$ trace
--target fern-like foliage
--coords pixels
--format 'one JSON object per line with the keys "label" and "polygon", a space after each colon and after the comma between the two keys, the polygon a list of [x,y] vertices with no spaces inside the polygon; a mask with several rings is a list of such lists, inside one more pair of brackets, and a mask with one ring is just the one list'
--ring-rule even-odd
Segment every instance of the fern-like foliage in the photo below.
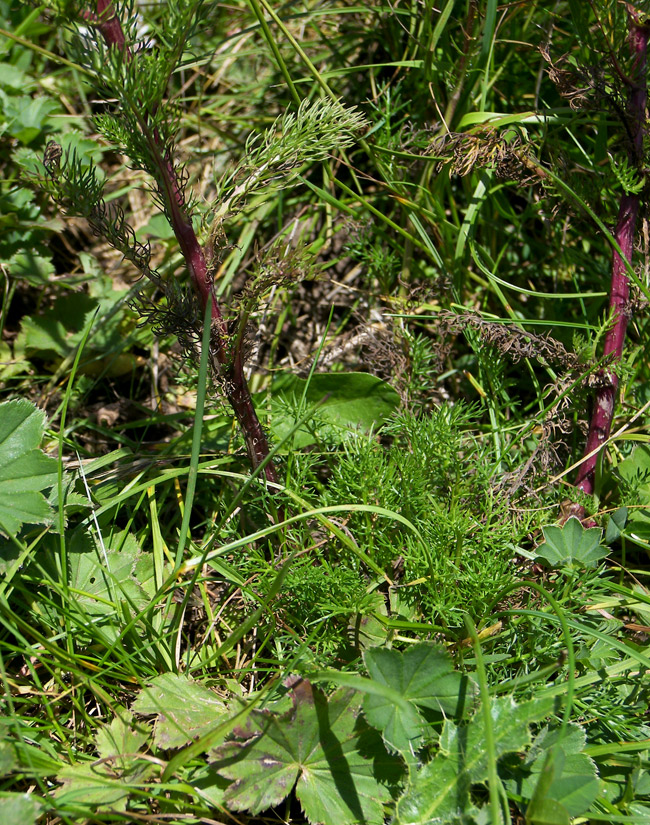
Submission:
{"label": "fern-like foliage", "polygon": [[247,199],[271,186],[285,187],[294,182],[299,169],[304,165],[324,160],[335,151],[344,149],[352,145],[356,135],[365,125],[365,117],[354,108],[349,108],[338,102],[317,100],[303,102],[296,113],[290,112],[276,119],[272,127],[262,135],[251,135],[246,144],[245,155],[232,172],[223,177],[218,184],[218,198],[220,204],[214,215],[214,221],[217,226],[229,214],[240,209]]}
{"label": "fern-like foliage", "polygon": [[199,337],[202,318],[198,303],[192,291],[179,285],[175,279],[166,279],[151,265],[151,244],[139,241],[122,208],[117,202],[106,203],[104,196],[104,183],[98,170],[74,151],[64,153],[59,145],[52,141],[47,145],[44,157],[46,176],[40,182],[53,199],[68,216],[85,218],[94,234],[104,239],[138,270],[141,275],[155,285],[165,299],[158,305],[143,293],[133,301],[134,307],[147,321],[158,335],[176,334],[184,351],[191,351]]}
{"label": "fern-like foliage", "polygon": [[639,173],[639,169],[626,157],[622,157],[618,162],[611,153],[609,153],[610,167],[619,184],[625,193],[637,195],[641,194],[645,186],[645,179]]}

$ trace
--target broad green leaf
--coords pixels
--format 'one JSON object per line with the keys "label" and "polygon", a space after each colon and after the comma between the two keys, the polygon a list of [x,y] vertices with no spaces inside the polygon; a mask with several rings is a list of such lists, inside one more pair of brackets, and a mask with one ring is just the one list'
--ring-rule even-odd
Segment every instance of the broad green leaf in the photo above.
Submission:
{"label": "broad green leaf", "polygon": [[[69,593],[66,607],[70,612],[70,619],[80,633],[85,634],[90,622],[102,632],[105,641],[116,638],[127,615],[133,616],[147,608],[150,603],[150,597],[140,582],[145,580],[147,568],[151,569],[152,563],[151,554],[143,554],[134,536],[124,531],[112,534],[108,531],[100,538],[94,529],[91,533],[82,525],[69,533],[67,543],[68,581]],[[32,568],[39,569],[46,580],[58,581],[60,577],[57,537],[47,536],[40,542],[32,562]],[[43,618],[47,617],[54,627],[58,622],[60,613],[56,603],[48,599],[40,600],[38,590],[34,597],[39,603],[39,610]]]}
{"label": "broad green leaf", "polygon": [[[40,314],[23,318],[17,341],[24,349],[28,356],[37,355],[43,359],[65,358],[82,340],[88,320],[100,306],[95,327],[87,344],[89,351],[112,347],[119,343],[119,331],[116,322],[107,324],[102,330],[101,322],[103,311],[110,312],[110,308],[106,305],[106,301],[98,301],[89,295],[81,293],[65,294],[58,299],[52,308]],[[123,293],[114,292],[111,300],[114,307],[116,301]]]}
{"label": "broad green leaf", "polygon": [[314,428],[321,437],[336,441],[342,440],[349,431],[367,430],[383,423],[399,405],[399,395],[390,385],[369,373],[348,373],[316,374],[308,380],[292,375],[283,376],[275,381],[271,389],[271,409],[270,426],[277,440],[281,440],[289,435],[297,422],[309,409],[317,405],[313,423],[301,426],[293,435],[293,447],[300,448],[315,443]]}
{"label": "broad green leaf", "polygon": [[79,763],[64,767],[57,775],[57,780],[63,784],[55,792],[55,797],[60,804],[81,805],[101,811],[124,811],[131,794],[141,789],[143,781],[156,770],[156,766],[149,761],[139,760],[130,771],[125,772],[115,771],[110,762],[98,761]]}
{"label": "broad green leaf", "polygon": [[561,727],[552,727],[544,726],[535,739],[527,756],[526,761],[530,763],[551,748],[558,747],[566,754],[574,754],[579,753],[584,749],[586,742],[586,734],[584,729],[578,725],[570,723],[563,735]]}
{"label": "broad green leaf", "polygon": [[134,535],[122,532],[103,539],[103,548],[95,536],[80,529],[76,529],[68,546],[69,556],[69,582],[74,591],[72,598],[87,613],[93,615],[112,615],[116,609],[116,602],[129,602],[134,610],[141,610],[148,604],[149,598],[133,574],[137,563],[142,554]]}
{"label": "broad green leaf", "polygon": [[150,236],[157,239],[166,240],[175,238],[174,231],[169,222],[163,214],[154,214],[147,222],[144,226],[139,227],[137,233],[138,241],[142,238],[146,240],[146,236]]}
{"label": "broad green leaf", "polygon": [[[473,783],[485,782],[488,775],[488,762],[483,714],[479,709],[468,724],[459,727],[450,721],[445,722],[439,743],[439,753],[413,777],[410,785],[397,804],[396,825],[423,825],[432,821],[449,822],[461,816],[469,803],[469,789]],[[515,704],[510,696],[493,700],[490,706],[495,750],[497,758],[507,753],[522,752],[530,742],[529,725],[552,712],[552,702],[536,700],[519,705]]]}
{"label": "broad green leaf", "polygon": [[16,756],[14,747],[12,743],[5,741],[0,741],[0,777],[4,777],[16,768],[19,764]]}
{"label": "broad green leaf", "polygon": [[5,716],[0,716],[0,776],[18,769],[23,774],[30,777],[45,777],[54,775],[61,769],[61,762],[49,734],[41,732],[30,725]]}
{"label": "broad green leaf", "polygon": [[470,778],[456,759],[439,754],[418,772],[404,795],[398,800],[395,821],[396,825],[406,825],[410,823],[424,824],[433,821],[442,823],[453,819],[466,810],[469,803]]}
{"label": "broad green leaf", "polygon": [[18,545],[11,541],[7,540],[0,536],[0,576],[5,576],[10,569],[22,559],[21,564],[25,562],[25,555]]}
{"label": "broad green leaf", "polygon": [[[308,820],[326,825],[352,825],[359,822],[379,825],[384,822],[383,805],[390,797],[387,787],[378,780],[379,775],[393,780],[399,770],[398,762],[387,755],[378,736],[363,726],[359,714],[361,698],[354,690],[338,690],[328,699],[304,679],[292,691],[293,708],[287,713],[278,715],[265,711],[252,711],[238,739],[217,749],[214,767],[220,774],[234,781],[223,796],[226,804],[235,809],[258,813],[279,804],[294,789]],[[361,754],[361,750],[373,756],[374,760]]]}
{"label": "broad green leaf", "polygon": [[544,798],[527,809],[526,820],[527,825],[570,825],[570,817],[568,811],[559,803],[549,798]]}
{"label": "broad green leaf", "polygon": [[14,352],[6,342],[0,340],[0,381],[4,382],[16,375],[29,371],[30,367],[29,362],[23,357],[18,349]]}
{"label": "broad green leaf", "polygon": [[80,372],[97,372],[97,359],[100,355],[108,364],[123,353],[125,332],[135,329],[135,319],[132,313],[124,304],[126,290],[116,290],[112,282],[87,255],[81,254],[81,261],[88,279],[88,293],[66,293],[59,297],[51,308],[37,315],[23,317],[21,328],[14,345],[14,350],[24,352],[27,357],[56,362],[70,355],[81,342],[89,322],[93,322],[90,336],[86,342],[80,365]]}
{"label": "broad green leaf", "polygon": [[640,502],[644,507],[630,509],[627,514],[627,519],[624,526],[624,532],[626,536],[636,537],[646,542],[650,541],[650,449],[647,445],[639,444],[635,448],[631,455],[620,463],[616,469],[617,474],[635,491]]}
{"label": "broad green leaf", "polygon": [[[650,605],[646,602],[637,601],[629,605],[630,609],[638,616],[645,625],[650,625]],[[650,591],[640,583],[632,584],[632,591],[646,597],[650,596]]]}
{"label": "broad green leaf", "polygon": [[598,562],[609,554],[609,549],[601,545],[602,531],[598,528],[583,528],[579,520],[574,517],[570,517],[563,527],[549,526],[543,528],[545,542],[537,548],[537,555],[545,559],[553,566],[594,567]]}
{"label": "broad green leaf", "polygon": [[25,793],[11,793],[0,799],[0,821],[17,825],[32,825],[37,821],[42,809],[42,803],[37,800],[33,795]]}
{"label": "broad green leaf", "polygon": [[122,711],[121,716],[117,717],[108,725],[103,725],[96,734],[95,740],[100,757],[104,759],[111,759],[116,766],[122,771],[127,770],[132,766],[135,758],[142,747],[149,739],[151,734],[147,725],[140,723],[136,728],[132,713]]}
{"label": "broad green leaf", "polygon": [[620,507],[610,515],[607,525],[605,537],[605,542],[608,546],[620,538],[624,531],[628,518],[629,512],[627,507]]}
{"label": "broad green leaf", "polygon": [[224,721],[226,710],[224,703],[216,693],[180,674],[166,673],[152,679],[150,686],[142,690],[132,706],[134,712],[144,715],[156,715],[153,741],[159,748],[168,749],[181,747],[200,735],[204,734]]}
{"label": "broad green leaf", "polygon": [[650,502],[650,449],[647,445],[639,444],[634,449],[631,455],[618,464],[616,471],[619,476],[627,482],[635,487]]}
{"label": "broad green leaf", "polygon": [[40,97],[32,98],[28,96],[22,95],[20,96],[4,97],[4,115],[7,131],[20,142],[26,145],[35,139],[45,127],[50,114],[60,108],[60,104],[51,98]]}
{"label": "broad green leaf", "polygon": [[595,763],[585,754],[581,752],[585,745],[586,737],[584,730],[576,725],[570,725],[565,736],[561,736],[561,728],[545,728],[537,735],[522,767],[523,777],[516,785],[517,793],[526,798],[532,798],[549,749],[554,748],[554,772],[553,779],[545,794],[545,798],[560,804],[571,816],[577,816],[586,812],[599,795],[600,786]]}
{"label": "broad green leaf", "polygon": [[0,87],[19,92],[24,92],[28,91],[36,85],[34,80],[20,68],[3,61],[0,64]]}
{"label": "broad green leaf", "polygon": [[[584,753],[572,753],[565,756],[558,768],[547,797],[562,805],[571,816],[577,816],[586,812],[599,795],[600,786],[595,763]],[[544,761],[544,755],[540,755],[531,767],[531,774],[522,784],[522,796],[529,797],[533,793],[537,777]]]}
{"label": "broad green leaf", "polygon": [[224,793],[230,784],[229,780],[218,774],[210,765],[203,765],[188,775],[186,781],[194,790],[197,796],[201,799],[208,802],[210,806],[221,809],[225,807],[224,802]]}
{"label": "broad green leaf", "polygon": [[51,258],[47,253],[44,247],[28,249],[22,250],[14,255],[9,262],[8,267],[12,277],[25,280],[31,285],[42,288],[48,282],[49,278],[55,271],[54,265]]}
{"label": "broad green leaf", "polygon": [[650,825],[650,806],[638,802],[634,802],[627,806],[627,812],[630,818],[629,822],[635,825]]}
{"label": "broad green leaf", "polygon": [[7,535],[16,535],[23,523],[44,524],[51,520],[52,512],[44,496],[40,491],[53,485],[56,480],[56,461],[38,449],[43,438],[45,415],[28,401],[20,399],[0,404],[0,533]]}
{"label": "broad green leaf", "polygon": [[397,690],[410,704],[410,708],[399,707],[382,696],[367,694],[364,699],[363,709],[369,722],[380,731],[387,745],[405,754],[412,753],[421,745],[427,724],[418,710],[418,706],[435,710],[450,716],[456,716],[463,697],[462,691],[463,677],[454,671],[451,657],[441,648],[429,643],[423,643],[411,647],[404,653],[384,648],[374,648],[364,652],[364,661],[369,674],[374,681]]}

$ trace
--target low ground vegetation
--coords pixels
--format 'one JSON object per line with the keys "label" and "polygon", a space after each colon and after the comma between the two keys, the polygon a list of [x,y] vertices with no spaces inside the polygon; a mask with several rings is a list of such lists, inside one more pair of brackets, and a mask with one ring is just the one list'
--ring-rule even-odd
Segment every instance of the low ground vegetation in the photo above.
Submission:
{"label": "low ground vegetation", "polygon": [[268,2],[54,3],[37,7],[0,0],[0,265],[4,288],[0,322],[0,679],[0,816],[6,822],[308,822],[314,825],[472,823],[650,823],[648,681],[650,494],[646,177],[645,60],[648,32],[643,4],[518,3],[274,4]]}

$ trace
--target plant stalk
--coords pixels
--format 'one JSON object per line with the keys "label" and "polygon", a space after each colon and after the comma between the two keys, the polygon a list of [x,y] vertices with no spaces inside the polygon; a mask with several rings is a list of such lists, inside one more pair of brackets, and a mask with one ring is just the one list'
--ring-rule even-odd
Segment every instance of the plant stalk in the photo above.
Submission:
{"label": "plant stalk", "polygon": [[[604,356],[609,363],[599,374],[600,384],[595,393],[592,415],[584,455],[593,454],[580,465],[575,482],[575,487],[588,494],[593,494],[595,486],[595,473],[601,447],[610,435],[619,384],[616,366],[621,360],[630,313],[629,303],[630,285],[625,262],[616,249],[613,254],[611,287],[609,304],[612,322],[604,340]],[[628,100],[628,112],[630,119],[630,144],[628,152],[630,163],[639,169],[643,160],[643,140],[647,94],[647,51],[650,34],[650,27],[641,20],[636,10],[628,3],[629,31],[629,45],[633,57],[632,72],[633,82]],[[641,204],[640,196],[636,194],[624,194],[621,199],[614,237],[626,259],[631,263],[634,247],[635,230]],[[584,518],[584,507],[572,508],[572,514]]]}
{"label": "plant stalk", "polygon": [[[237,337],[232,352],[228,344],[228,326],[214,291],[205,255],[194,230],[190,216],[187,211],[182,184],[174,167],[170,148],[165,146],[157,130],[149,128],[146,111],[138,113],[138,120],[150,146],[152,157],[156,164],[169,219],[204,314],[210,298],[212,305],[211,348],[214,354],[213,367],[219,378],[242,431],[249,459],[254,471],[268,456],[270,451],[267,438],[254,407],[245,375],[241,349],[241,337]],[[122,51],[126,60],[131,60],[132,54],[126,41],[121,23],[115,12],[112,0],[96,0],[97,14],[85,14],[86,19],[96,24],[108,46]],[[278,478],[274,463],[268,460],[263,472],[268,481],[278,483]]]}

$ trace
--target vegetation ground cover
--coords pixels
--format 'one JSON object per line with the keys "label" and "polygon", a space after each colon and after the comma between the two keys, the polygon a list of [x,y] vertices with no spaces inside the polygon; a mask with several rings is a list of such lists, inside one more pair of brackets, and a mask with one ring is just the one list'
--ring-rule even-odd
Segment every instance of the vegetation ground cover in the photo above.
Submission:
{"label": "vegetation ground cover", "polygon": [[266,0],[22,4],[0,0],[0,264],[4,287],[0,323],[0,678],[0,812],[8,822],[130,822],[491,823],[650,822],[648,679],[650,497],[648,424],[645,55],[649,24],[644,4],[555,2],[270,3]]}

